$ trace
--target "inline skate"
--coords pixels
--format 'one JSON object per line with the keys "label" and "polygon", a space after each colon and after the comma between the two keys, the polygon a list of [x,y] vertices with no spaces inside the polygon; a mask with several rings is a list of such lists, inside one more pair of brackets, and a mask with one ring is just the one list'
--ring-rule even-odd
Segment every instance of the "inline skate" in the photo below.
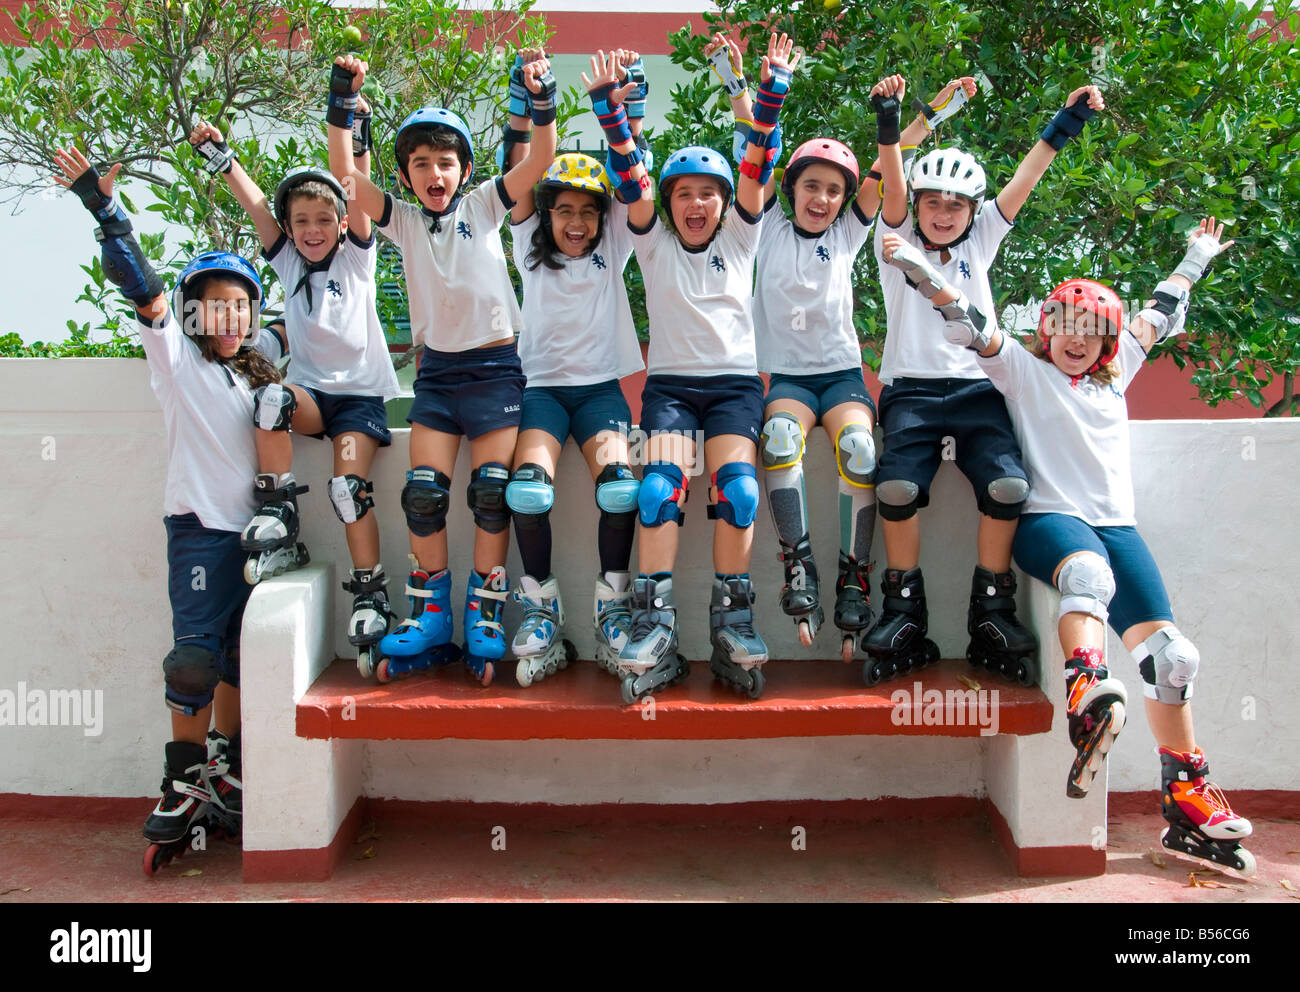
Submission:
{"label": "inline skate", "polygon": [[371,569],[352,569],[350,580],[342,584],[343,591],[353,594],[352,612],[348,629],[348,642],[358,649],[357,667],[361,676],[368,679],[375,673],[379,651],[376,646],[387,636],[391,622],[396,617],[387,599],[387,579],[381,563]]}
{"label": "inline skate", "polygon": [[842,633],[841,656],[845,663],[852,662],[859,636],[872,627],[874,615],[870,602],[869,583],[870,563],[858,560],[841,551],[838,560],[838,574],[836,582],[836,600],[834,612],[834,624]]}
{"label": "inline skate", "polygon": [[1161,840],[1164,847],[1218,865],[1232,868],[1246,875],[1253,875],[1256,870],[1255,857],[1239,843],[1254,831],[1250,821],[1235,814],[1222,792],[1206,780],[1209,772],[1208,764],[1199,747],[1189,754],[1161,746],[1162,812],[1169,825],[1162,833]]}
{"label": "inline skate", "polygon": [[791,547],[782,542],[779,556],[782,562],[784,571],[784,584],[780,598],[780,607],[785,614],[793,618],[801,646],[810,647],[819,629],[824,622],[824,610],[820,603],[819,588],[819,576],[808,535],[804,534],[796,546]]}
{"label": "inline skate", "polygon": [[610,674],[621,677],[618,661],[620,653],[628,640],[632,620],[629,605],[631,598],[631,579],[629,571],[607,572],[597,577],[595,587],[593,611],[593,622],[595,629],[595,659],[598,665]]}
{"label": "inline skate", "polygon": [[250,553],[243,574],[248,585],[255,585],[265,577],[274,576],[307,564],[310,559],[305,545],[297,541],[299,530],[298,496],[309,491],[309,486],[298,486],[291,472],[278,477],[274,474],[266,473],[255,476],[254,493],[259,508],[241,534],[241,549]]}
{"label": "inline skate", "polygon": [[1122,682],[1109,676],[1101,649],[1079,647],[1065,666],[1068,731],[1071,742],[1077,751],[1067,782],[1067,795],[1072,798],[1081,798],[1086,795],[1106,755],[1124,726],[1126,718],[1127,693]]}
{"label": "inline skate", "polygon": [[148,877],[175,859],[183,856],[193,842],[196,831],[206,831],[212,795],[204,780],[208,762],[208,749],[204,744],[185,741],[170,741],[165,746],[164,777],[160,787],[162,797],[143,825],[143,837],[150,842],[143,856],[143,870]]}
{"label": "inline skate", "polygon": [[621,687],[623,701],[629,705],[645,696],[682,681],[689,673],[689,663],[678,651],[677,619],[671,576],[658,580],[642,576],[635,579],[632,590],[632,623],[628,638],[619,656],[618,666],[622,679]]}
{"label": "inline skate", "polygon": [[505,601],[509,596],[508,578],[504,566],[495,566],[486,576],[471,570],[467,584],[464,624],[465,634],[464,661],[469,670],[483,686],[489,686],[493,679],[496,665],[504,657],[507,643],[504,636],[503,613]]}
{"label": "inline skate", "polygon": [[863,639],[862,646],[868,657],[863,669],[864,680],[869,687],[939,660],[939,651],[936,645],[925,636],[929,628],[922,573],[918,567],[905,572],[898,569],[886,569],[882,579],[883,604],[881,619]]}
{"label": "inline skate", "polygon": [[710,606],[710,639],[713,647],[709,666],[715,677],[752,699],[758,699],[764,688],[765,680],[760,667],[769,658],[766,644],[753,628],[753,603],[756,595],[749,577],[729,576],[714,581]]}
{"label": "inline skate", "polygon": [[209,732],[207,742],[208,760],[206,770],[206,780],[211,799],[208,816],[213,832],[237,842],[242,834],[242,781],[241,737],[238,731],[231,738],[214,729]]}
{"label": "inline skate", "polygon": [[451,577],[447,568],[431,574],[420,569],[414,556],[410,556],[412,567],[405,590],[410,603],[411,616],[379,641],[380,659],[375,668],[375,675],[379,682],[384,683],[428,670],[433,666],[454,662],[461,657],[461,650],[453,641],[453,617],[451,609]]}
{"label": "inline skate", "polygon": [[562,637],[565,618],[557,581],[552,575],[542,584],[529,575],[524,575],[513,595],[524,611],[523,618],[512,644],[512,651],[517,659],[516,677],[520,686],[526,687],[566,667],[578,655],[572,642]]}
{"label": "inline skate", "polygon": [[995,672],[1025,687],[1038,683],[1037,639],[1017,619],[1015,609],[1016,578],[1013,572],[995,573],[978,565],[974,571],[968,618],[968,632],[971,638],[966,651],[969,664]]}

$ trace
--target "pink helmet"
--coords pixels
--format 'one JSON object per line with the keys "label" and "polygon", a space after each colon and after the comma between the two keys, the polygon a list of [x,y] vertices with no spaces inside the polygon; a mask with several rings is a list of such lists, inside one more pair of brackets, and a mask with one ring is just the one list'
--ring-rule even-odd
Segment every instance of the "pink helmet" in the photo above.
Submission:
{"label": "pink helmet", "polygon": [[823,162],[838,167],[845,175],[847,183],[845,198],[841,210],[846,209],[859,186],[859,167],[855,155],[845,144],[834,139],[823,137],[817,137],[804,142],[793,153],[785,169],[781,183],[781,189],[789,201],[793,202],[793,188],[799,174],[807,166],[816,162]]}
{"label": "pink helmet", "polygon": [[[1086,311],[1109,323],[1110,327],[1106,333],[1118,337],[1123,328],[1124,319],[1123,306],[1117,294],[1108,287],[1092,280],[1075,278],[1063,282],[1052,291],[1044,302],[1040,315],[1038,335],[1045,348],[1050,348],[1047,320],[1050,313]],[[1085,374],[1090,374],[1113,360],[1118,351],[1118,341],[1104,345],[1102,353],[1096,362]]]}

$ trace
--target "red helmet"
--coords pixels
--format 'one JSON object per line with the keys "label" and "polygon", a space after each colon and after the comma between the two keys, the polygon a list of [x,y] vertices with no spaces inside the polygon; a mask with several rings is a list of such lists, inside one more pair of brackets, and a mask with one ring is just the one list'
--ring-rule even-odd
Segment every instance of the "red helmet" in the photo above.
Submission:
{"label": "red helmet", "polygon": [[800,172],[809,165],[819,161],[835,166],[845,174],[847,185],[841,212],[847,207],[858,188],[860,176],[858,163],[853,152],[843,143],[831,138],[819,137],[803,142],[792,154],[782,177],[781,188],[787,199],[793,202],[793,186]]}
{"label": "red helmet", "polygon": [[1094,365],[1083,374],[1090,374],[1113,360],[1118,351],[1118,335],[1123,331],[1124,317],[1122,304],[1117,294],[1108,287],[1089,279],[1072,279],[1059,284],[1049,295],[1042,306],[1038,331],[1039,338],[1045,348],[1050,348],[1050,335],[1047,331],[1047,321],[1049,314],[1056,313],[1070,315],[1078,311],[1090,312],[1110,325],[1106,333],[1117,338],[1114,342],[1104,344],[1102,353]]}

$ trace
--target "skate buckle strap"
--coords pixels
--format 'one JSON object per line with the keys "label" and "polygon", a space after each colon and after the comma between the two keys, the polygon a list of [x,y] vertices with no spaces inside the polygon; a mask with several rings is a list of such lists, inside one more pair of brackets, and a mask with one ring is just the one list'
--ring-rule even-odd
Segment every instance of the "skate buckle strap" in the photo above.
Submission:
{"label": "skate buckle strap", "polygon": [[432,598],[434,591],[427,589],[414,587],[408,583],[405,587],[406,595],[425,599]]}

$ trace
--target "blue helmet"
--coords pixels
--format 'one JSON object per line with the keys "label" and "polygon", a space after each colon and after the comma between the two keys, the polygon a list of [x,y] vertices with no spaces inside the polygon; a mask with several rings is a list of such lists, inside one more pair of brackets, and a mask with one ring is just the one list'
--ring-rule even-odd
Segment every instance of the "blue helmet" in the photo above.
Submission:
{"label": "blue helmet", "polygon": [[186,304],[192,284],[202,276],[217,274],[242,281],[247,285],[252,309],[252,317],[250,323],[250,339],[260,324],[260,313],[263,295],[260,279],[254,267],[241,256],[229,252],[211,251],[196,256],[180,273],[173,292],[173,313],[186,333],[192,333],[196,328],[186,326]]}
{"label": "blue helmet", "polygon": [[699,146],[688,146],[675,152],[667,158],[660,173],[659,184],[660,197],[664,195],[665,186],[669,180],[686,175],[701,175],[714,177],[722,181],[726,190],[726,202],[725,206],[729,206],[734,195],[734,177],[730,166],[722,154],[711,148]]}
{"label": "blue helmet", "polygon": [[[467,181],[473,169],[474,157],[472,136],[464,120],[457,114],[445,108],[434,106],[425,106],[409,114],[399,127],[394,138],[394,148],[396,156],[397,145],[406,130],[418,128],[427,129],[442,127],[451,130],[463,140],[468,154],[468,161],[461,177],[461,186]],[[398,155],[398,167],[405,174],[405,168]]]}

